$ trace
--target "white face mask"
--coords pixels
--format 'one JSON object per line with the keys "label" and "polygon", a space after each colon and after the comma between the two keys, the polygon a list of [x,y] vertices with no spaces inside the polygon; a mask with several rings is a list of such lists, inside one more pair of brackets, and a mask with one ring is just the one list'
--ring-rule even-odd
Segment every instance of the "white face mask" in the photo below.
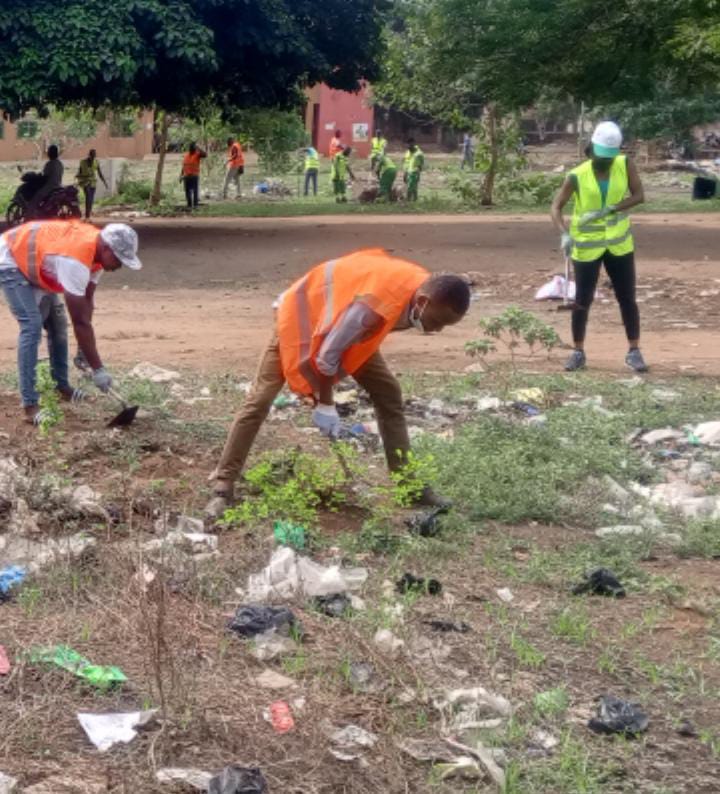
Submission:
{"label": "white face mask", "polygon": [[427,304],[426,304],[416,313],[416,307],[410,312],[409,319],[410,324],[416,329],[422,333],[426,333],[425,329],[422,322],[421,318]]}

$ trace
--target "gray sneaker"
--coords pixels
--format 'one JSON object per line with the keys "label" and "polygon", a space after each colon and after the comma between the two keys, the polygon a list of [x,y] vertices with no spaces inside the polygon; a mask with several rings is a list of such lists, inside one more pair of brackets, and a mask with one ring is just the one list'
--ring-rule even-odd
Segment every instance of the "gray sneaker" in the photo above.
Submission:
{"label": "gray sneaker", "polygon": [[648,367],[638,347],[630,350],[625,357],[625,365],[637,373],[648,372]]}
{"label": "gray sneaker", "polygon": [[565,371],[574,371],[584,369],[586,365],[586,357],[584,351],[575,349],[565,363]]}

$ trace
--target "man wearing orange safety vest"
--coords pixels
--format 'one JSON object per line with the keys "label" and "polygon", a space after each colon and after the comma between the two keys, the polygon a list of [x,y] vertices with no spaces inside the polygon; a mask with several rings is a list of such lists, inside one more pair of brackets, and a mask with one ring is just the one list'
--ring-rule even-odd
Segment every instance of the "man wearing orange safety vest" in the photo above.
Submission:
{"label": "man wearing orange safety vest", "polygon": [[[368,392],[375,410],[389,468],[396,472],[404,467],[410,447],[400,387],[378,349],[389,332],[414,328],[423,333],[433,333],[462,319],[470,304],[470,288],[464,279],[454,275],[432,275],[418,264],[395,257],[380,249],[365,249],[318,265],[293,284],[278,300],[275,332],[261,359],[257,377],[232,426],[218,465],[212,476],[214,495],[205,510],[209,518],[218,518],[232,502],[234,483],[242,469],[258,431],[284,384],[314,404],[313,422],[323,435],[336,440],[340,431],[340,421],[333,399],[333,385],[349,374]],[[434,505],[442,501],[426,486],[418,496],[418,504]]]}
{"label": "man wearing orange safety vest", "polygon": [[63,293],[81,353],[92,370],[94,384],[104,393],[112,387],[112,377],[105,369],[98,353],[92,322],[95,288],[103,271],[115,271],[123,265],[136,271],[142,267],[137,255],[138,241],[136,231],[124,224],[111,223],[101,230],[87,223],[51,220],[29,222],[6,232],[0,238],[0,281],[8,306],[19,323],[18,356],[19,384],[26,422],[38,424],[42,418],[36,386],[36,368],[39,346],[43,328],[47,331],[51,372],[61,399],[74,402],[84,398],[84,393],[69,386],[67,320],[60,297]]}
{"label": "man wearing orange safety vest", "polygon": [[232,137],[227,139],[228,150],[226,174],[223,189],[223,199],[227,199],[228,189],[231,182],[235,184],[236,196],[237,198],[241,197],[241,193],[240,178],[244,172],[244,155],[242,145]]}
{"label": "man wearing orange safety vest", "polygon": [[200,161],[208,155],[201,149],[194,142],[189,145],[188,149],[183,158],[180,180],[184,183],[185,194],[188,208],[192,209],[198,206],[199,202],[199,189]]}
{"label": "man wearing orange safety vest", "polygon": [[344,144],[341,139],[342,134],[341,130],[336,130],[332,139],[329,146],[328,156],[331,160],[339,153],[343,152],[346,148]]}

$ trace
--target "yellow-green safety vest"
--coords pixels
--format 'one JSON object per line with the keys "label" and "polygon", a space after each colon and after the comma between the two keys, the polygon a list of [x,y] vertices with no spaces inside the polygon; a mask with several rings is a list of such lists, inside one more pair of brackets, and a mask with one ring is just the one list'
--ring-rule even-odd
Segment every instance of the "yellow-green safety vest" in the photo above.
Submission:
{"label": "yellow-green safety vest", "polygon": [[316,150],[313,148],[312,153],[307,151],[305,156],[304,167],[305,171],[312,170],[319,170],[319,156]]}
{"label": "yellow-green safety vest", "polygon": [[380,161],[378,168],[378,175],[381,176],[387,171],[391,170],[396,171],[396,165],[389,157],[385,155]]}
{"label": "yellow-green safety vest", "polygon": [[347,159],[343,153],[338,153],[333,157],[331,167],[331,179],[335,181],[341,181],[345,180],[347,172]]}
{"label": "yellow-green safety vest", "polygon": [[625,255],[634,251],[634,244],[627,212],[614,212],[601,219],[582,225],[579,220],[585,213],[601,210],[604,206],[618,204],[627,197],[629,190],[627,170],[627,156],[619,155],[614,158],[610,171],[606,201],[604,205],[600,187],[594,172],[592,160],[588,160],[570,172],[575,176],[576,186],[574,197],[574,209],[570,227],[570,234],[573,240],[572,258],[577,261],[593,261],[599,259],[607,249],[612,255],[620,256]]}
{"label": "yellow-green safety vest", "polygon": [[420,172],[424,164],[424,154],[418,146],[414,153],[407,152],[405,158],[407,162],[405,169],[409,174]]}
{"label": "yellow-green safety vest", "polygon": [[409,170],[410,163],[412,159],[413,155],[408,149],[405,153],[403,160],[403,171],[408,172]]}
{"label": "yellow-green safety vest", "polygon": [[371,156],[375,156],[383,154],[387,146],[387,140],[384,138],[373,137],[371,141]]}

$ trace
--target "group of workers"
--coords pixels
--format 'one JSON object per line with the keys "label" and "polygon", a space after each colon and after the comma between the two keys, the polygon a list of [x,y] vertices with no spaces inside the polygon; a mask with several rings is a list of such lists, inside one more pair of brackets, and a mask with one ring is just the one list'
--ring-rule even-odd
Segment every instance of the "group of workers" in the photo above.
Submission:
{"label": "group of workers", "polygon": [[[420,266],[379,249],[365,249],[318,264],[283,292],[274,304],[275,314],[270,340],[261,357],[255,381],[233,423],[216,469],[211,476],[212,496],[205,513],[216,518],[232,503],[234,484],[242,470],[256,436],[284,384],[313,407],[312,421],[321,433],[334,441],[342,428],[333,397],[333,385],[349,374],[367,391],[374,406],[389,468],[395,472],[405,471],[410,447],[400,386],[379,351],[388,333],[413,329],[428,335],[462,320],[472,299],[468,282],[458,275],[432,274]],[[85,393],[69,384],[66,306],[83,363],[91,372],[95,386],[106,393],[114,383],[98,352],[92,321],[96,286],[102,273],[123,267],[140,270],[137,233],[127,225],[112,223],[101,229],[85,222],[56,220],[29,222],[0,235],[0,281],[8,306],[19,324],[18,371],[24,418],[34,424],[42,419],[36,383],[36,365],[43,328],[47,332],[51,374],[61,399],[74,402],[85,399]],[[561,235],[560,246],[574,266],[577,291],[572,314],[573,352],[565,367],[573,371],[585,366],[584,340],[588,317],[601,266],[606,268],[619,304],[629,344],[625,364],[638,373],[647,369],[639,348],[640,329],[635,290],[634,244],[627,211],[645,199],[635,164],[621,153],[622,133],[615,123],[603,122],[594,130],[587,160],[570,172],[552,205],[552,219]],[[415,492],[418,504],[437,505],[443,501],[421,482]],[[372,155],[371,168],[379,169],[386,155],[380,138]],[[562,213],[568,200],[575,199],[569,226]]]}

